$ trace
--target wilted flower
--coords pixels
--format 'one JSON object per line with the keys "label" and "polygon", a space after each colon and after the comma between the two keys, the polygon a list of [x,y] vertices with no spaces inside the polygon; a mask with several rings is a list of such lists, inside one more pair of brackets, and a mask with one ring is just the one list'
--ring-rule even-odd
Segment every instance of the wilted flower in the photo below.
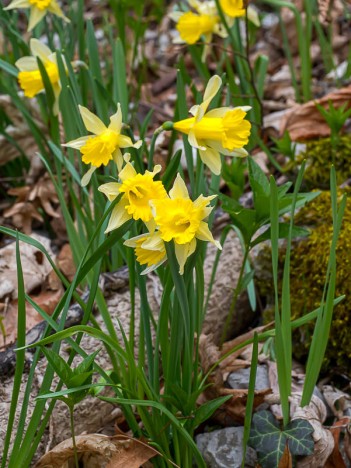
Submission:
{"label": "wilted flower", "polygon": [[123,194],[120,200],[112,211],[106,233],[118,228],[131,218],[136,220],[140,219],[148,226],[150,231],[154,230],[153,214],[151,210],[150,201],[162,199],[167,197],[166,191],[161,181],[153,181],[153,177],[162,170],[160,165],[155,165],[153,172],[147,171],[143,174],[137,173],[133,166],[129,161],[129,154],[125,155],[126,164],[119,174],[121,183],[113,182],[107,183],[100,186],[99,190],[107,196],[110,201],[113,201],[119,194]]}
{"label": "wilted flower", "polygon": [[221,162],[220,153],[229,156],[236,156],[243,157],[247,155],[247,151],[242,147],[248,143],[251,126],[250,122],[244,119],[250,107],[246,106],[233,108],[223,107],[206,112],[211,101],[217,93],[222,83],[220,76],[215,75],[209,81],[205,90],[203,102],[199,105],[193,106],[189,112],[194,116],[174,123],[173,128],[180,132],[188,135],[188,141],[193,147],[198,149],[203,163],[207,165],[214,174],[220,174],[221,166]]}
{"label": "wilted flower", "polygon": [[44,66],[49,79],[55,96],[54,112],[57,116],[58,112],[58,98],[61,91],[61,86],[56,58],[56,53],[54,53],[45,45],[38,40],[34,38],[30,40],[30,48],[32,56],[23,57],[17,60],[15,64],[20,71],[18,75],[18,78],[20,86],[23,90],[26,97],[32,98],[45,89],[42,77],[38,66],[37,57],[40,59]]}
{"label": "wilted flower", "polygon": [[209,229],[207,222],[204,221],[209,215],[213,208],[209,204],[215,196],[204,197],[202,194],[193,202],[190,198],[186,186],[182,178],[178,174],[173,186],[169,193],[169,197],[156,200],[152,199],[151,204],[153,207],[155,218],[155,223],[160,234],[160,238],[165,242],[174,241],[176,257],[180,267],[180,273],[183,274],[186,260],[196,250],[196,239],[213,243],[217,248],[221,249],[219,242],[215,241]]}
{"label": "wilted flower", "polygon": [[29,18],[28,31],[31,31],[42,19],[48,12],[52,13],[57,16],[63,19],[64,21],[69,22],[70,20],[66,17],[64,15],[56,0],[14,0],[3,10],[8,10],[20,8],[25,8],[30,9],[30,14]]}
{"label": "wilted flower", "polygon": [[94,171],[102,165],[107,165],[113,158],[119,171],[123,168],[123,158],[121,148],[133,147],[138,149],[141,145],[142,141],[133,144],[132,140],[127,136],[121,134],[122,126],[122,113],[120,104],[118,103],[116,113],[110,117],[110,123],[108,127],[93,113],[83,106],[79,106],[79,110],[85,126],[88,131],[94,134],[94,136],[90,135],[78,138],[67,143],[63,146],[79,149],[82,155],[82,161],[86,164],[91,164],[90,168],[82,179],[82,186],[86,186],[89,182]]}

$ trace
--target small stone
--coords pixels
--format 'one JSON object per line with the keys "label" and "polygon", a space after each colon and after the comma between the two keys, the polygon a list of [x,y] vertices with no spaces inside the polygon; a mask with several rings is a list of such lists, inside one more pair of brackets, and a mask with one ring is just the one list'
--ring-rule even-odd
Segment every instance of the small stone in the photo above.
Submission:
{"label": "small stone", "polygon": [[[205,461],[208,468],[241,468],[241,465],[243,457],[243,439],[244,427],[230,427],[211,432],[197,435],[196,440],[197,445]],[[245,462],[245,467],[250,468],[255,466],[257,459],[256,452],[251,447],[247,447]]]}
{"label": "small stone", "polygon": [[[230,388],[237,389],[248,389],[249,385],[250,372],[250,368],[244,368],[232,373],[228,377],[227,382]],[[255,388],[257,390],[263,390],[271,387],[270,386],[268,376],[268,371],[266,365],[258,365],[257,370]]]}

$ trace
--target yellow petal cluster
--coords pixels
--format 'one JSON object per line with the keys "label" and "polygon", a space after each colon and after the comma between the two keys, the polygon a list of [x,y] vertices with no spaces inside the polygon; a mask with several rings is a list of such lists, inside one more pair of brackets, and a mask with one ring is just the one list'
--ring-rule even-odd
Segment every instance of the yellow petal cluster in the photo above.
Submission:
{"label": "yellow petal cluster", "polygon": [[58,115],[58,99],[61,91],[61,87],[58,68],[56,58],[56,53],[54,53],[44,44],[38,40],[33,38],[30,42],[30,48],[32,56],[23,57],[16,61],[15,65],[20,70],[18,75],[19,85],[23,90],[26,97],[32,98],[45,89],[41,74],[38,65],[37,58],[40,59],[44,66],[52,87],[55,96],[54,113]]}
{"label": "yellow petal cluster", "polygon": [[28,31],[31,31],[43,18],[48,12],[53,14],[61,18],[68,23],[70,21],[63,13],[59,5],[56,0],[12,0],[10,4],[4,9],[8,10],[20,8],[30,9],[30,14],[29,18]]}
{"label": "yellow petal cluster", "polygon": [[134,167],[129,161],[129,155],[125,155],[126,164],[119,174],[120,183],[114,182],[107,183],[100,186],[99,190],[107,196],[110,201],[113,201],[118,195],[122,194],[122,197],[112,211],[108,226],[105,232],[109,232],[121,226],[130,219],[141,220],[145,223],[152,229],[153,225],[152,219],[153,215],[151,210],[150,201],[166,198],[167,194],[162,182],[153,180],[156,174],[160,172],[162,166],[156,165],[152,172],[146,170],[144,174],[137,173]]}
{"label": "yellow petal cluster", "polygon": [[202,35],[207,36],[209,42],[210,42],[212,34],[215,30],[216,25],[219,21],[219,16],[211,16],[207,14],[198,14],[191,12],[187,12],[180,17],[176,27],[179,32],[181,39],[185,42],[189,44],[193,44],[199,40]]}
{"label": "yellow petal cluster", "polygon": [[251,123],[245,119],[246,114],[250,107],[238,107],[234,108],[224,107],[215,109],[207,112],[207,108],[221,86],[222,82],[219,76],[215,75],[209,81],[205,90],[203,102],[199,105],[193,106],[189,112],[194,116],[174,123],[173,126],[176,130],[187,135],[190,144],[195,148],[199,150],[200,157],[213,173],[217,175],[221,172],[221,159],[220,154],[231,156],[238,156],[242,157],[247,155],[246,149],[242,148],[248,143],[251,129]]}
{"label": "yellow petal cluster", "polygon": [[116,113],[110,117],[110,123],[108,127],[102,122],[100,118],[83,106],[79,106],[79,110],[86,129],[94,135],[80,137],[67,143],[63,146],[79,149],[82,156],[82,161],[86,164],[91,164],[91,167],[82,180],[83,187],[88,184],[93,173],[96,169],[102,165],[106,165],[112,160],[114,160],[119,171],[123,168],[123,158],[121,149],[131,147],[139,148],[142,144],[141,140],[135,143],[128,137],[121,134],[123,123],[122,113],[120,104],[118,103]]}

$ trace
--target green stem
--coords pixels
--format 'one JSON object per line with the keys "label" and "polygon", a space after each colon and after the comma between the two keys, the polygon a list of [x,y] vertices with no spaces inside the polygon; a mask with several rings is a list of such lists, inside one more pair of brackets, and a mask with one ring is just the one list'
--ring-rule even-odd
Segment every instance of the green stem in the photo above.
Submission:
{"label": "green stem", "polygon": [[73,448],[74,452],[74,456],[75,464],[76,468],[79,468],[78,453],[77,449],[75,436],[74,421],[74,405],[68,405],[70,414],[70,422],[72,438]]}
{"label": "green stem", "polygon": [[220,346],[222,346],[227,335],[228,329],[233,316],[239,295],[241,291],[241,286],[242,280],[245,270],[245,266],[248,258],[249,250],[249,245],[246,245],[245,248],[243,261],[241,267],[237,284],[235,288],[233,298],[230,307],[228,315],[227,315],[220,341]]}

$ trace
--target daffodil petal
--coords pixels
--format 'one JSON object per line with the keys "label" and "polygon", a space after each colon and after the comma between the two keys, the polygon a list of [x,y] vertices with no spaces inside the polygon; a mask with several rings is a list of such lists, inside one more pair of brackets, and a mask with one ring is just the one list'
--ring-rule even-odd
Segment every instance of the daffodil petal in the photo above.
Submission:
{"label": "daffodil petal", "polygon": [[221,158],[219,152],[212,148],[208,147],[207,146],[205,150],[200,149],[199,151],[200,157],[204,164],[208,166],[208,167],[215,175],[219,175],[221,171]]}
{"label": "daffodil petal", "polygon": [[179,11],[173,11],[168,14],[168,17],[173,21],[177,23],[183,14],[183,12]]}
{"label": "daffodil petal", "polygon": [[79,110],[85,126],[88,131],[96,135],[98,135],[106,131],[108,129],[107,128],[101,120],[94,114],[85,107],[79,105]]}
{"label": "daffodil petal", "polygon": [[30,49],[33,56],[38,57],[39,57],[42,62],[43,62],[47,61],[49,56],[53,53],[48,47],[37,39],[33,38],[30,41]]}
{"label": "daffodil petal", "polygon": [[250,5],[249,5],[247,9],[247,14],[248,18],[255,26],[260,27],[260,21],[259,16],[257,10]]}
{"label": "daffodil petal", "polygon": [[232,151],[225,148],[224,148],[220,142],[215,140],[205,140],[204,143],[208,149],[208,147],[209,147],[226,156],[230,156],[245,157],[249,154],[248,153],[244,148],[237,148],[233,150]]}
{"label": "daffodil petal", "polygon": [[80,137],[65,144],[63,144],[60,146],[69,147],[75,149],[79,149],[83,146],[84,146],[89,137],[87,136],[82,136],[84,137]]}
{"label": "daffodil petal", "polygon": [[[155,221],[152,217],[150,221],[148,221],[144,222],[147,228],[151,235],[152,234],[153,234],[156,229],[157,226]],[[151,209],[153,213],[153,208],[150,202]]]}
{"label": "daffodil petal", "polygon": [[189,243],[183,244],[179,244],[175,243],[175,253],[179,266],[179,273],[182,275],[184,272],[184,268],[187,258],[194,253],[194,252],[196,248],[196,240],[194,237]]}
{"label": "daffodil petal", "polygon": [[143,140],[138,140],[137,142],[133,144],[133,148],[139,149],[142,145],[143,144]]}
{"label": "daffodil petal", "polygon": [[34,71],[38,70],[38,65],[37,60],[35,57],[31,56],[27,56],[19,59],[15,62],[15,66],[21,71]]}
{"label": "daffodil petal", "polygon": [[81,186],[84,187],[88,185],[90,181],[93,174],[97,168],[95,166],[91,166],[87,172],[84,175],[81,180]]}
{"label": "daffodil petal", "polygon": [[155,270],[168,259],[166,258],[168,257],[164,256],[166,257],[157,263],[148,267],[140,273],[142,274],[140,275],[145,275]]}
{"label": "daffodil petal", "polygon": [[7,10],[9,10],[19,8],[28,8],[32,5],[30,5],[28,0],[12,0],[12,2],[6,7],[2,9]]}
{"label": "daffodil petal", "polygon": [[142,243],[141,247],[150,250],[157,250],[161,251],[164,250],[164,243],[160,236],[161,235],[157,232],[154,233],[149,235],[146,240]]}
{"label": "daffodil petal", "polygon": [[107,233],[111,231],[120,227],[121,226],[130,219],[132,218],[132,216],[128,214],[127,210],[125,208],[127,201],[122,198],[120,201],[112,211],[110,219],[106,231],[105,229],[105,233]]}
{"label": "daffodil petal", "polygon": [[113,201],[120,193],[119,190],[121,186],[121,184],[116,182],[109,182],[98,187],[98,190],[106,195],[109,200],[109,201]]}
{"label": "daffodil petal", "polygon": [[[121,170],[119,174],[119,178],[123,181],[128,179],[131,178],[135,177],[137,173],[133,166],[129,161],[130,156],[129,154],[128,154],[124,156],[125,161],[127,161],[127,163],[122,170]],[[129,155],[129,158],[125,157],[128,155]]]}
{"label": "daffodil petal", "polygon": [[121,130],[122,126],[122,115],[121,106],[119,102],[117,105],[117,112],[110,117],[110,124],[108,128],[114,131],[119,134]]}
{"label": "daffodil petal", "polygon": [[219,90],[222,84],[222,80],[221,79],[218,75],[214,75],[209,81],[206,87],[202,104],[200,104],[201,111],[199,117],[201,119],[206,112],[206,111],[211,101],[215,96]]}
{"label": "daffodil petal", "polygon": [[141,234],[139,235],[134,237],[126,240],[123,244],[124,245],[129,246],[127,247],[132,247],[132,248],[136,247],[137,243],[136,241],[146,236],[144,235],[146,234]]}
{"label": "daffodil petal", "polygon": [[189,194],[186,185],[184,181],[178,173],[172,188],[169,192],[169,195],[171,199],[184,198],[189,198]]}
{"label": "daffodil petal", "polygon": [[195,132],[191,130],[188,135],[188,140],[190,145],[195,148],[204,150],[206,149],[204,146],[199,143],[196,137]]}
{"label": "daffodil petal", "polygon": [[203,221],[202,220],[196,234],[196,238],[200,240],[210,242],[214,244],[218,249],[222,250],[222,247],[219,242],[214,239],[212,234],[209,228],[207,223]]}
{"label": "daffodil petal", "polygon": [[114,161],[117,166],[118,171],[119,173],[122,169],[123,165],[123,156],[121,151],[119,147],[117,147],[115,151],[114,151],[112,156]]}
{"label": "daffodil petal", "polygon": [[51,0],[51,2],[49,6],[48,7],[48,11],[49,11],[62,19],[67,22],[70,22],[70,19],[66,17],[60,7],[56,1],[57,0]]}
{"label": "daffodil petal", "polygon": [[196,117],[199,111],[200,107],[200,105],[195,105],[190,108],[189,113],[195,117]]}
{"label": "daffodil petal", "polygon": [[130,137],[123,135],[119,135],[119,137],[118,144],[120,148],[122,148],[133,147],[133,143]]}

